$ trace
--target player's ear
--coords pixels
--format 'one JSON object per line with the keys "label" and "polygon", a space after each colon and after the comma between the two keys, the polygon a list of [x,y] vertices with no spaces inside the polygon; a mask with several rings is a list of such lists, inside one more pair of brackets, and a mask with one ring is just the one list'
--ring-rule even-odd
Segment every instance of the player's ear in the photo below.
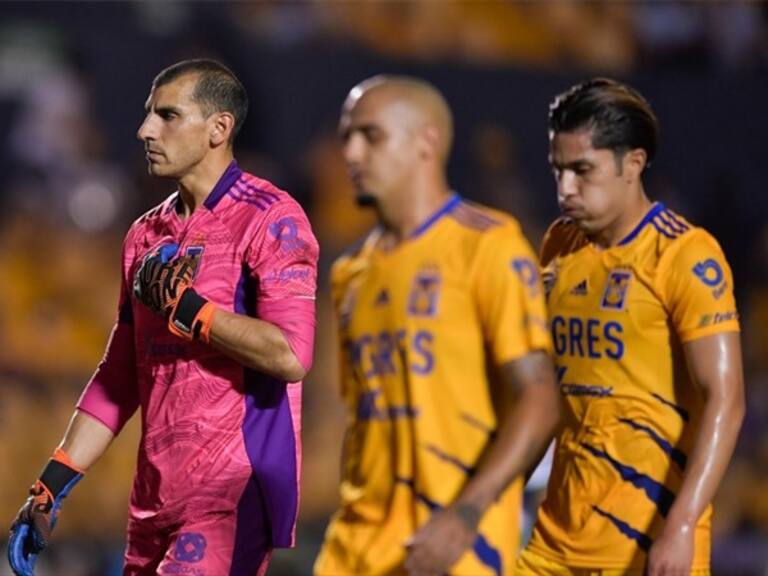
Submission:
{"label": "player's ear", "polygon": [[626,152],[623,158],[622,163],[623,172],[627,180],[639,179],[647,163],[647,154],[645,150],[641,148],[637,148]]}
{"label": "player's ear", "polygon": [[421,143],[420,152],[425,158],[434,156],[438,154],[440,147],[440,141],[441,135],[439,129],[433,125],[426,125],[421,132]]}
{"label": "player's ear", "polygon": [[218,146],[227,143],[230,139],[235,123],[234,116],[228,112],[222,112],[214,114],[210,135],[210,141],[213,146]]}

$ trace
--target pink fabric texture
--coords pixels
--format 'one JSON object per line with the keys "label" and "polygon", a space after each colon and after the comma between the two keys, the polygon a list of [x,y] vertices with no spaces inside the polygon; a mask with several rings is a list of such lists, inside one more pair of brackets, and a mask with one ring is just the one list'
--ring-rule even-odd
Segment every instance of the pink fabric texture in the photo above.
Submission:
{"label": "pink fabric texture", "polygon": [[169,333],[165,321],[134,298],[131,290],[133,277],[144,255],[166,244],[178,244],[178,254],[199,257],[194,284],[195,291],[223,309],[259,318],[280,327],[298,360],[308,369],[311,365],[315,323],[314,304],[317,275],[318,246],[303,210],[289,195],[268,182],[241,171],[233,162],[202,206],[184,221],[176,214],[177,193],[136,221],[128,232],[123,249],[123,274],[119,316],[102,362],[80,398],[78,407],[117,433],[140,405],[142,413],[142,434],[130,510],[131,519],[161,531],[180,522],[197,521],[216,511],[233,511],[237,518],[233,548],[248,546],[243,535],[253,531],[254,524],[271,535],[270,547],[293,546],[298,502],[300,462],[300,383],[283,383],[248,369],[201,342],[187,342]]}

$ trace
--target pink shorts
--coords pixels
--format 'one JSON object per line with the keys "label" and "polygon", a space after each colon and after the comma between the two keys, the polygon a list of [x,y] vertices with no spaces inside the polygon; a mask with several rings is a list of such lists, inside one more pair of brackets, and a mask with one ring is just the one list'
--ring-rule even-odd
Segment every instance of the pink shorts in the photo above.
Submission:
{"label": "pink shorts", "polygon": [[157,575],[180,576],[264,576],[270,560],[272,550],[265,530],[245,532],[242,526],[237,525],[235,512],[231,514],[221,515],[181,523],[169,530],[158,530],[147,520],[129,519],[123,576],[153,576]]}

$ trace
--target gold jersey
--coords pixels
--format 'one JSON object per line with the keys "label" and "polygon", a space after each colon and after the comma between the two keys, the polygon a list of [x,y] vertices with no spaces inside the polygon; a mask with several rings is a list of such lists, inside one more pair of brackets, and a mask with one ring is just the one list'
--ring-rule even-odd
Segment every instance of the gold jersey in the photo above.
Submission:
{"label": "gold jersey", "polygon": [[[559,434],[546,498],[540,509],[529,549],[543,556],[574,567],[624,568],[644,566],[647,550],[658,535],[681,483],[703,408],[703,395],[689,380],[680,344],[721,332],[739,330],[731,272],[717,241],[710,235],[657,202],[638,226],[618,245],[602,251],[589,242],[571,221],[562,219],[554,223],[546,235],[542,249],[543,275],[559,380],[565,406],[562,430]],[[709,568],[711,506],[702,516],[696,528],[694,569]]]}
{"label": "gold jersey", "polygon": [[[342,347],[342,394],[348,406],[349,422],[344,445],[340,509],[332,520],[314,570],[321,575],[402,573],[407,539],[436,512],[452,502],[471,476],[483,452],[495,436],[497,424],[491,393],[493,366],[501,366],[538,349],[551,350],[538,263],[517,222],[508,215],[463,201],[456,195],[408,239],[389,252],[376,247],[381,232],[374,230],[356,252],[338,259],[332,270],[332,289]],[[455,575],[511,574],[518,546],[521,484],[518,480],[485,513],[473,546],[449,572]]]}

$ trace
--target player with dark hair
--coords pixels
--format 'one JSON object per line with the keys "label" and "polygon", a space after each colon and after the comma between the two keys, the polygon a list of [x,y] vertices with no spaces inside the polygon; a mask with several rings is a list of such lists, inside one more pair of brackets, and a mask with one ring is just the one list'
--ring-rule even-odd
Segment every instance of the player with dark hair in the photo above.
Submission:
{"label": "player with dark hair", "polygon": [[542,289],[536,259],[515,220],[507,214],[471,203],[449,189],[445,172],[453,135],[451,112],[443,96],[432,85],[416,78],[377,76],[354,87],[344,103],[339,128],[348,169],[360,204],[374,208],[380,222],[359,247],[337,260],[332,270],[332,289],[342,351],[341,388],[350,416],[344,447],[340,509],[331,522],[314,572],[323,576],[398,574],[502,575],[511,573],[518,546],[523,472],[549,440],[558,419],[558,403]]}
{"label": "player with dark hair", "polygon": [[300,382],[311,365],[315,321],[314,304],[318,247],[303,210],[285,191],[238,168],[231,143],[247,112],[246,92],[232,72],[216,61],[192,59],[163,70],[154,80],[138,136],[144,143],[149,172],[154,176],[175,179],[178,190],[131,225],[123,246],[121,291],[118,318],[104,357],[82,395],[65,436],[39,477],[11,529],[9,560],[15,574],[32,575],[36,556],[47,544],[63,499],[83,474],[101,456],[129,418],[141,407],[142,432],[128,521],[124,574],[264,574],[273,548],[293,546],[297,513],[300,465]]}
{"label": "player with dark hair", "polygon": [[650,202],[641,179],[657,149],[658,122],[647,101],[630,87],[608,79],[594,79],[574,87],[555,98],[550,108],[550,160],[563,216],[550,227],[542,247],[542,264],[559,381],[566,407],[546,496],[540,510],[531,540],[518,561],[518,575],[571,575],[576,574],[672,576],[709,574],[711,501],[732,453],[745,411],[739,329],[731,271],[715,238],[658,202]]}

